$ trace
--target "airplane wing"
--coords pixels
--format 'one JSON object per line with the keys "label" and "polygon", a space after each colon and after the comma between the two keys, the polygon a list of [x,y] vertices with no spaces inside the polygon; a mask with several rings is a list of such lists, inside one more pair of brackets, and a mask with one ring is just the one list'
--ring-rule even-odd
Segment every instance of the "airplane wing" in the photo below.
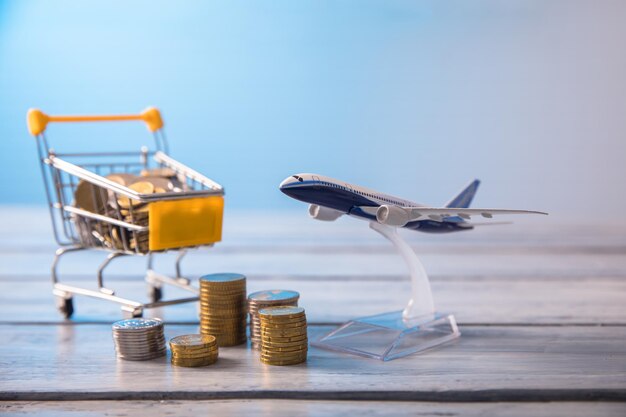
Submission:
{"label": "airplane wing", "polygon": [[370,214],[375,215],[380,223],[396,226],[403,226],[409,222],[423,220],[430,220],[440,222],[452,217],[459,217],[468,221],[473,216],[480,216],[484,218],[491,218],[494,216],[520,214],[540,214],[547,215],[548,213],[538,211],[507,209],[462,208],[445,208],[423,207],[404,207],[388,205],[382,205],[379,207],[361,207],[362,210]]}

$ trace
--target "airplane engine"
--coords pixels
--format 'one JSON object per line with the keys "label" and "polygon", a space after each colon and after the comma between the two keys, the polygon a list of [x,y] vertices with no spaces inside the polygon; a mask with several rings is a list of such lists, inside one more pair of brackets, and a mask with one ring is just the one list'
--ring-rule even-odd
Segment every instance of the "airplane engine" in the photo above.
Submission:
{"label": "airplane engine", "polygon": [[325,207],[317,205],[311,204],[309,207],[309,215],[313,218],[317,220],[324,221],[333,221],[339,218],[343,213],[339,211]]}
{"label": "airplane engine", "polygon": [[376,217],[378,222],[382,224],[392,226],[401,227],[407,224],[409,220],[409,216],[407,212],[403,209],[399,207],[395,206],[385,205],[381,205],[378,209],[376,213]]}

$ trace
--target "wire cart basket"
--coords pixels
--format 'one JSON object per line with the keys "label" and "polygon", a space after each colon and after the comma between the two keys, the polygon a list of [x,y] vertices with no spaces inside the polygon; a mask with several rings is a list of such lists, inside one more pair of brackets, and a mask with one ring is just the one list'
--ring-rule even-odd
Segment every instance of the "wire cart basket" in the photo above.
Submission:
{"label": "wire cart basket", "polygon": [[[59,311],[68,319],[74,312],[73,295],[82,295],[107,300],[120,304],[125,317],[141,317],[145,309],[198,301],[199,290],[181,275],[180,264],[188,248],[210,246],[221,240],[224,196],[222,186],[170,157],[161,116],[156,108],[152,107],[137,115],[91,116],[50,116],[36,109],[28,110],[27,121],[29,132],[36,138],[38,154],[55,238],[60,247],[56,251],[51,270],[53,289]],[[57,153],[49,146],[45,133],[48,124],[52,122],[97,122],[142,120],[154,137],[154,148],[142,147],[138,152],[76,153]],[[105,286],[103,276],[105,269],[114,259],[130,255],[147,257],[146,279],[150,302],[143,303],[118,296],[114,290]],[[65,254],[89,249],[103,251],[108,253],[97,270],[97,290],[60,283],[57,265]],[[176,277],[165,276],[153,270],[153,253],[178,250],[175,265]],[[193,293],[190,297],[162,301],[162,288],[165,283]]]}

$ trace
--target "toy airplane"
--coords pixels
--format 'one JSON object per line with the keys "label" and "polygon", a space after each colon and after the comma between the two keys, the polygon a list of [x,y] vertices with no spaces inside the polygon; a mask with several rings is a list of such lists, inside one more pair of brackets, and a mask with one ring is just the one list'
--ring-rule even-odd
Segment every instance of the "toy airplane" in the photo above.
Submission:
{"label": "toy airplane", "polygon": [[310,204],[309,213],[315,219],[325,221],[333,221],[345,214],[386,225],[433,233],[441,233],[468,230],[479,224],[467,222],[473,216],[480,216],[490,219],[495,215],[514,214],[548,214],[540,211],[521,210],[469,208],[480,182],[478,179],[473,181],[443,207],[431,207],[385,194],[366,188],[349,184],[335,179],[315,174],[298,174],[287,178],[280,184],[280,190],[290,197]]}

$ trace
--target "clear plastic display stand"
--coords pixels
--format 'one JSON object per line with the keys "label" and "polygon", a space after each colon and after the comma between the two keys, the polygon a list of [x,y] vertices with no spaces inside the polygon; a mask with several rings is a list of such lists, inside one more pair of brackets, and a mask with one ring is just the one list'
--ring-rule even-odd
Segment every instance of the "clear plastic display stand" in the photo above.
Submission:
{"label": "clear plastic display stand", "polygon": [[411,297],[406,308],[402,311],[390,312],[351,320],[311,344],[316,347],[387,361],[435,347],[459,337],[460,333],[453,315],[435,312],[434,303],[428,277],[419,259],[409,245],[398,233],[396,229],[376,222],[371,222],[369,227],[391,241],[408,266],[411,280]]}

